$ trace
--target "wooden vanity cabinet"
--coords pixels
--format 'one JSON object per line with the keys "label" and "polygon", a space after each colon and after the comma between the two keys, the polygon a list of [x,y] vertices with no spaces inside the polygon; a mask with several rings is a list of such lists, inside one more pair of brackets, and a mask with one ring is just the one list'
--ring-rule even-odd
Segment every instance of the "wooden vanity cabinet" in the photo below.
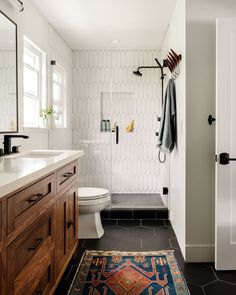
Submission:
{"label": "wooden vanity cabinet", "polygon": [[0,294],[7,295],[37,295],[44,295],[53,294],[60,279],[77,247],[78,241],[78,166],[76,160],[27,186],[1,199],[0,206]]}
{"label": "wooden vanity cabinet", "polygon": [[73,253],[77,246],[78,238],[78,221],[77,223],[78,217],[78,192],[77,183],[75,183],[70,189],[62,192],[59,197],[56,203],[57,219],[57,226],[56,224],[57,232],[56,260],[56,274],[58,278],[59,278],[70,259]]}
{"label": "wooden vanity cabinet", "polygon": [[3,270],[2,253],[2,204],[0,201],[0,295],[3,294]]}

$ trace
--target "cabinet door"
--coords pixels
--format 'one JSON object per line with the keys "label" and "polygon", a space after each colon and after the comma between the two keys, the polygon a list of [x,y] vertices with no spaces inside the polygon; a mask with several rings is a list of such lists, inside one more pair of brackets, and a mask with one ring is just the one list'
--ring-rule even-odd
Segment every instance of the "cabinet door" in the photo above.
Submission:
{"label": "cabinet door", "polygon": [[77,183],[74,185],[57,200],[56,209],[57,207],[57,236],[56,241],[57,239],[56,248],[56,272],[57,276],[58,276],[67,263],[69,258],[72,254],[72,250],[74,249],[78,242],[78,192],[77,194],[78,188]]}
{"label": "cabinet door", "polygon": [[54,230],[54,211],[52,207],[39,218],[34,224],[15,240],[12,244],[8,246],[7,251],[7,295],[14,294],[14,295],[19,294],[49,294],[54,282],[53,276],[54,254],[54,238],[53,234]]}
{"label": "cabinet door", "polygon": [[67,210],[68,208],[67,215],[67,242],[68,252],[71,252],[74,248],[75,246],[78,242],[78,187],[79,186],[75,185],[68,192],[68,205]]}
{"label": "cabinet door", "polygon": [[2,264],[2,254],[0,251],[0,295],[4,294],[3,293],[3,281],[2,277],[3,273]]}

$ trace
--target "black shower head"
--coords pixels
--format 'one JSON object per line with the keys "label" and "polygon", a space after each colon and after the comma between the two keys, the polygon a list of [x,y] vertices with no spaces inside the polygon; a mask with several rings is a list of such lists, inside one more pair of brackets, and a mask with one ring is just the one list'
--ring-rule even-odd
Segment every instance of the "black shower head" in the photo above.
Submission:
{"label": "black shower head", "polygon": [[142,74],[139,70],[139,68],[137,71],[133,71],[133,74],[137,76],[142,77]]}

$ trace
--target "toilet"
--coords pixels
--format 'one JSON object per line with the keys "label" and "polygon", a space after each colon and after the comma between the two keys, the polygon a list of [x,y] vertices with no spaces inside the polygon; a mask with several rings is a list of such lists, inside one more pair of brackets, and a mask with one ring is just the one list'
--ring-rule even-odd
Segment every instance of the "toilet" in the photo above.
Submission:
{"label": "toilet", "polygon": [[108,206],[111,202],[111,198],[108,190],[100,188],[88,187],[80,187],[79,190],[78,205],[79,203],[79,239],[98,239],[102,237],[104,233],[104,230],[101,221],[100,212]]}

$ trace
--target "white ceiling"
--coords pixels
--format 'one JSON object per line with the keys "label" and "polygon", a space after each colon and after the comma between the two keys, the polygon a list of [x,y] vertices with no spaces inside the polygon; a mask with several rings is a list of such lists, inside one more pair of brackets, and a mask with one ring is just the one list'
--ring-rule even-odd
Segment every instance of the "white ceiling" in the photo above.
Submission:
{"label": "white ceiling", "polygon": [[[66,0],[31,0],[47,19],[63,37],[73,50],[85,48],[105,48],[113,46],[127,48],[160,48],[177,0]],[[119,44],[113,44],[111,40],[119,40]]]}

